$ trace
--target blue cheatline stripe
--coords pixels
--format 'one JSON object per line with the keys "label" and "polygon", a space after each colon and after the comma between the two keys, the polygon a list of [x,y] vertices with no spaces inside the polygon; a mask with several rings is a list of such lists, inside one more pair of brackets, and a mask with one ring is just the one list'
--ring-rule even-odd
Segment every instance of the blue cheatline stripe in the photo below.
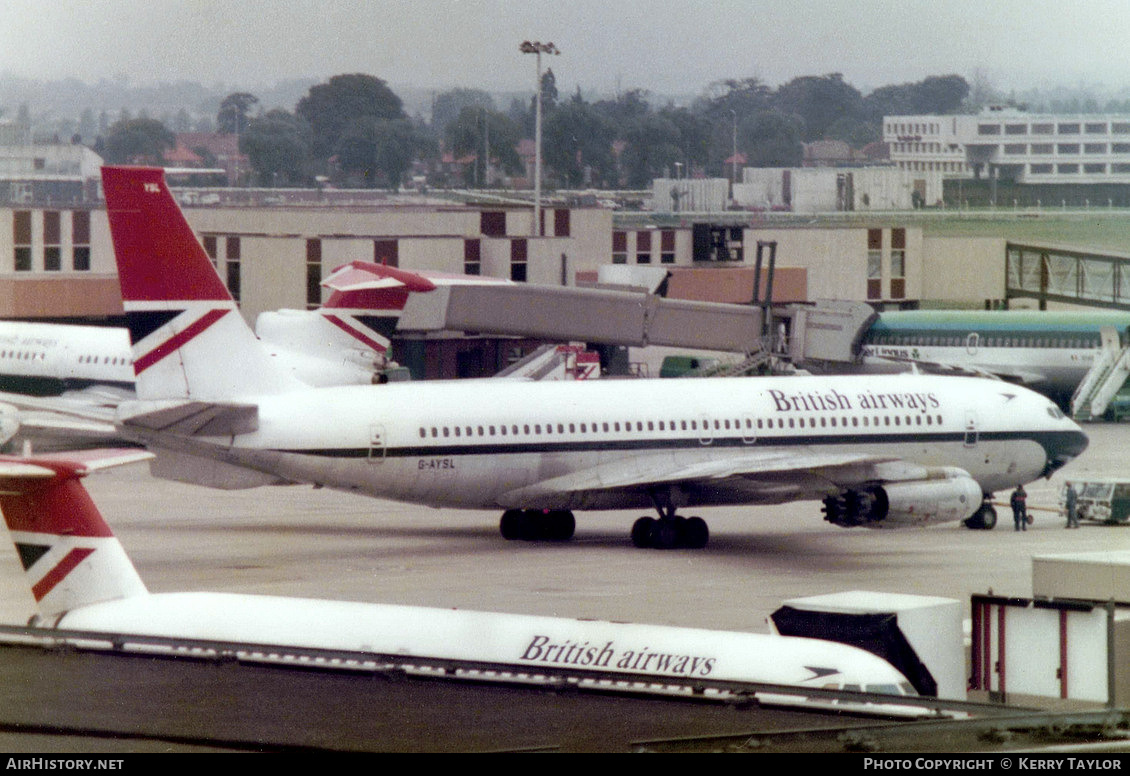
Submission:
{"label": "blue cheatline stripe", "polygon": [[[506,455],[530,453],[544,453],[655,450],[699,450],[708,448],[753,449],[785,446],[798,447],[841,446],[901,443],[934,444],[965,441],[965,432],[940,432],[932,433],[896,434],[806,435],[759,437],[751,443],[739,438],[716,438],[704,445],[698,438],[584,441],[580,442],[555,442],[473,443],[453,444],[447,442],[433,446],[421,445],[383,448],[382,456],[390,458],[427,456]],[[1047,449],[1077,438],[1079,432],[992,432],[978,431],[978,441],[1030,440]],[[372,447],[352,448],[279,449],[275,452],[335,458],[369,457]]]}
{"label": "blue cheatline stripe", "polygon": [[0,375],[0,391],[35,396],[57,396],[67,391],[80,390],[94,386],[105,387],[114,387],[132,390],[135,384],[131,381],[111,381],[80,378],[66,378],[12,374]]}

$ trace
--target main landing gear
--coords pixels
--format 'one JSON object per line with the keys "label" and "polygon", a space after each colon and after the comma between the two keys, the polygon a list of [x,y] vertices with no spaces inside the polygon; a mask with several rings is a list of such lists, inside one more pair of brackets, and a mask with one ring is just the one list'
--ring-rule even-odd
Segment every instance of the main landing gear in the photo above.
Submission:
{"label": "main landing gear", "polygon": [[709,539],[709,530],[705,521],[700,517],[685,518],[675,514],[675,508],[667,494],[653,494],[652,498],[659,515],[658,519],[647,516],[641,517],[632,525],[631,538],[633,545],[639,548],[672,549],[678,548],[699,549],[705,547]]}
{"label": "main landing gear", "polygon": [[546,541],[567,541],[573,537],[575,529],[575,519],[572,512],[567,510],[543,510],[529,509],[525,510],[511,509],[503,513],[500,523],[500,531],[504,539],[509,540]]}

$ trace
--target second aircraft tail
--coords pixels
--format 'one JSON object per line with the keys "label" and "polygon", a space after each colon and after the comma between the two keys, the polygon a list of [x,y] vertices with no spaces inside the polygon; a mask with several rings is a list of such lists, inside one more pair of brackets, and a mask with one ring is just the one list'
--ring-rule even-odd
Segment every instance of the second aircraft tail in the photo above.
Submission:
{"label": "second aircraft tail", "polygon": [[131,338],[138,399],[145,400],[181,399],[220,400],[299,389],[302,385],[275,363],[243,319],[234,301],[168,188],[161,168],[103,166],[103,183],[123,302]]}
{"label": "second aircraft tail", "polygon": [[49,617],[91,604],[146,594],[147,590],[121,545],[104,520],[80,480],[89,470],[142,460],[149,455],[136,450],[103,451],[38,456],[31,458],[0,456],[0,507],[41,616]]}

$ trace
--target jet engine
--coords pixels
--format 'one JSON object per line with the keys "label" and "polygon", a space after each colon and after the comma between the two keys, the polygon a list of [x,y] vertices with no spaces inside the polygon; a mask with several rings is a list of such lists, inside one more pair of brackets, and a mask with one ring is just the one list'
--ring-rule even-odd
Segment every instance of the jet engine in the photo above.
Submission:
{"label": "jet engine", "polygon": [[921,480],[889,483],[849,490],[837,496],[825,498],[823,510],[827,521],[839,526],[892,527],[922,526],[939,523],[966,520],[979,509],[983,500],[983,493],[979,484],[963,471],[949,468],[938,471],[937,476]]}
{"label": "jet engine", "polygon": [[[319,311],[279,310],[260,314],[256,322],[256,334],[271,350],[273,356],[299,380],[311,386],[366,385],[378,382],[381,369],[386,361],[384,351],[388,345],[387,340],[371,341],[375,349],[365,349],[362,342],[331,322]],[[340,321],[345,315],[331,316]]]}

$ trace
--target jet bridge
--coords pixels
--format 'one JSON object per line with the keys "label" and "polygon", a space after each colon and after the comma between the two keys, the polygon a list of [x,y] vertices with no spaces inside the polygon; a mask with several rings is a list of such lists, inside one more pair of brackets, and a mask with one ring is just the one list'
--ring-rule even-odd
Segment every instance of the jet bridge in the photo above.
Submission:
{"label": "jet bridge", "polygon": [[543,286],[522,284],[486,285],[443,285],[426,294],[410,294],[397,324],[397,334],[418,334],[443,331],[467,331],[496,335],[507,335],[642,347],[656,345],[720,351],[749,353],[761,349],[763,311],[761,307],[669,299],[641,290],[616,290],[601,288]]}
{"label": "jet bridge", "polygon": [[861,344],[869,328],[879,315],[866,303],[834,300],[821,300],[812,305],[791,304],[785,311],[776,313],[777,317],[787,323],[788,334],[786,348],[790,359],[797,367],[822,371],[829,369],[840,370],[859,361]]}

